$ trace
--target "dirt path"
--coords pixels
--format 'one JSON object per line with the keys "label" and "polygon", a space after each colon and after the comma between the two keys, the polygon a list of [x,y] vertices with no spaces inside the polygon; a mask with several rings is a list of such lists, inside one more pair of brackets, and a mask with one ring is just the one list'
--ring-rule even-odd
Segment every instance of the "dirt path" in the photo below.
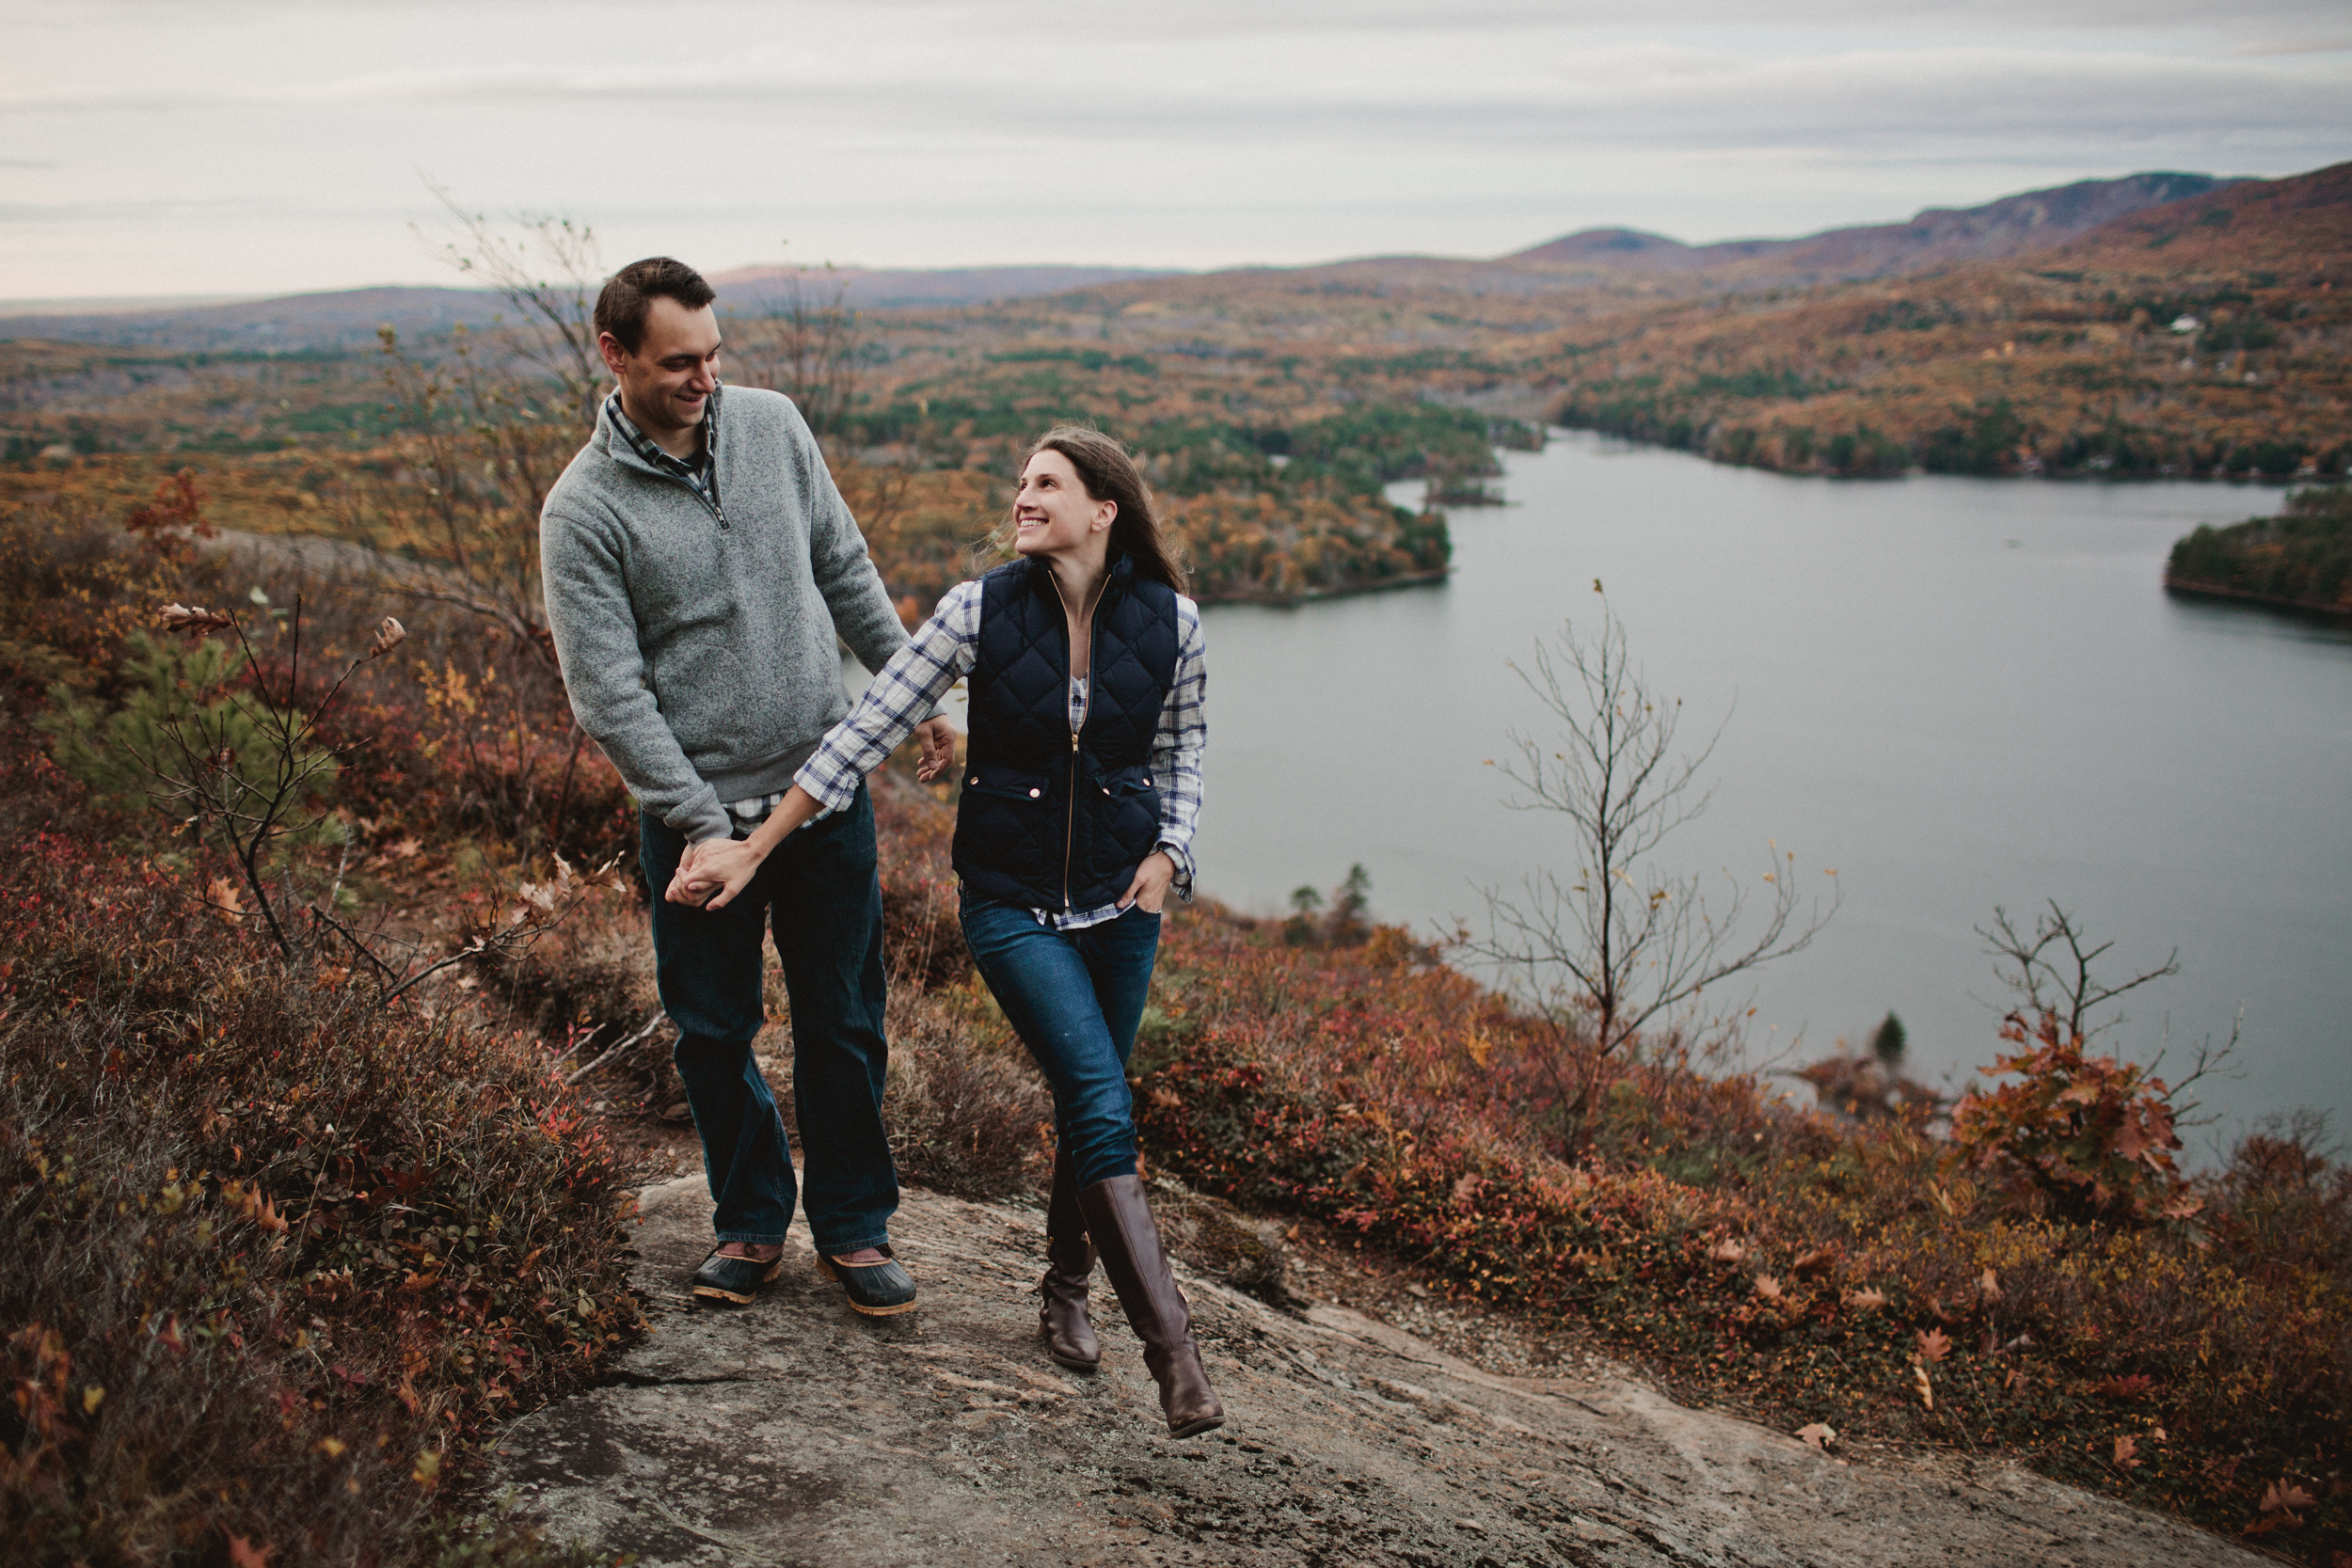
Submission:
{"label": "dirt path", "polygon": [[685,1285],[707,1247],[708,1201],[696,1175],[645,1189],[635,1282],[651,1301],[656,1332],[624,1359],[617,1381],[519,1420],[502,1439],[499,1479],[550,1529],[646,1564],[983,1565],[1048,1563],[1446,1564],[2254,1564],[2265,1560],[2174,1523],[2006,1467],[1979,1473],[1842,1465],[1786,1435],[1674,1404],[1633,1381],[1508,1378],[1487,1374],[1407,1334],[1334,1306],[1293,1315],[1188,1275],[1208,1362],[1230,1409],[1225,1431],[1184,1444],[1166,1439],[1134,1339],[1114,1313],[1097,1312],[1107,1354],[1098,1376],[1064,1374],[1035,1348],[1032,1286],[1041,1242],[1036,1213],[910,1191],[893,1231],[925,1292],[920,1311],[890,1320],[856,1318],[795,1235],[781,1281],[747,1310],[696,1311]]}

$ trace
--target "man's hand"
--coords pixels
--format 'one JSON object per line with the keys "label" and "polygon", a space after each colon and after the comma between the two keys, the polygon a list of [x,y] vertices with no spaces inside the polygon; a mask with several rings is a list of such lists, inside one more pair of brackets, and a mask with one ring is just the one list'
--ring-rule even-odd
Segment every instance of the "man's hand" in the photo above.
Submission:
{"label": "man's hand", "polygon": [[933,782],[946,771],[954,763],[956,732],[946,716],[934,716],[916,726],[914,732],[920,749],[916,778],[925,783]]}
{"label": "man's hand", "polygon": [[665,891],[666,901],[695,906],[713,911],[725,907],[751,881],[766,856],[742,840],[712,839],[690,846]]}
{"label": "man's hand", "polygon": [[1119,901],[1120,911],[1138,904],[1147,913],[1159,914],[1175,874],[1174,862],[1165,851],[1153,850],[1139,865],[1128,889]]}

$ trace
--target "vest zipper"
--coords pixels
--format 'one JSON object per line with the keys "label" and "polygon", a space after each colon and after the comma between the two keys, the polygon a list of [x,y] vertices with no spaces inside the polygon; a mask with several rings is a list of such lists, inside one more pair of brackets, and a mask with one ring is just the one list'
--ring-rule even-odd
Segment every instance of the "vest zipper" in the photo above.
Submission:
{"label": "vest zipper", "polygon": [[1072,733],[1065,841],[1063,887],[1065,911],[1071,908],[1070,881],[1072,853],[1074,843],[1074,813],[1077,789],[1080,736],[1078,729],[1073,728]]}
{"label": "vest zipper", "polygon": [[[1071,734],[1071,754],[1067,799],[1063,888],[1065,912],[1072,908],[1070,886],[1072,854],[1074,844],[1074,816],[1078,786],[1078,768],[1081,733],[1086,718],[1090,716],[1092,655],[1099,641],[1099,616],[1107,594],[1107,578],[1097,595],[1093,612],[1089,619],[1089,673],[1086,709],[1078,724],[1073,726]],[[1065,682],[1061,696],[1063,706],[1067,707],[1070,657],[1065,657]]]}

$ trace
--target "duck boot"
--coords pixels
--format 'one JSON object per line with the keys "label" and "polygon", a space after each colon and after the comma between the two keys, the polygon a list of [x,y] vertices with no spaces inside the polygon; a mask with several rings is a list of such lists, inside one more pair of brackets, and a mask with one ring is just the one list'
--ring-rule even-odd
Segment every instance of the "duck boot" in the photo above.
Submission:
{"label": "duck boot", "polygon": [[1146,1366],[1158,1386],[1170,1436],[1185,1439],[1223,1425],[1223,1410],[1205,1374],[1191,1330],[1188,1307],[1175,1282],[1139,1177],[1121,1175],[1085,1188],[1077,1196],[1087,1229],[1130,1323],[1143,1345]]}
{"label": "duck boot", "polygon": [[1079,1205],[1073,1165],[1066,1155],[1057,1151],[1046,1215],[1046,1271],[1039,1285],[1041,1331],[1049,1358],[1064,1368],[1090,1372],[1098,1369],[1102,1350],[1088,1315],[1089,1284],[1095,1259]]}

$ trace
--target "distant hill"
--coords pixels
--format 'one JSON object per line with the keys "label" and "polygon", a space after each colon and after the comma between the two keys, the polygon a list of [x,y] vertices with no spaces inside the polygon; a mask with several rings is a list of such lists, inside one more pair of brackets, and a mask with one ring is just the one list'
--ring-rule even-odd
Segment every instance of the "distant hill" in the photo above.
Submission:
{"label": "distant hill", "polygon": [[[467,289],[397,286],[300,294],[195,307],[122,309],[119,302],[83,302],[81,310],[0,317],[0,340],[32,340],[212,352],[328,352],[373,346],[380,326],[389,324],[405,337],[437,334],[461,324],[476,329],[488,324],[506,307],[495,293]],[[1147,269],[1042,265],[930,270],[837,269],[802,273],[816,293],[841,287],[848,304],[860,309],[976,304],[1059,293],[1091,286],[1170,276]],[[783,267],[746,267],[710,275],[724,306],[756,309],[781,293],[788,272]]]}
{"label": "distant hill", "polygon": [[2030,191],[1967,209],[1926,208],[1906,223],[1845,228],[1791,240],[1744,240],[1692,246],[1663,236],[1622,229],[1587,230],[1500,259],[1508,263],[1678,275],[1705,273],[1724,281],[1807,283],[1874,278],[1959,262],[2000,260],[2057,245],[2128,214],[2222,190],[2243,182],[2197,174],[2158,172]]}
{"label": "distant hill", "polygon": [[1662,299],[1600,312],[1561,329],[1552,368],[1560,421],[1693,451],[1728,462],[1808,472],[1881,476],[1915,468],[1963,473],[2344,477],[2352,465],[2352,163],[2279,180],[2208,183],[2199,194],[2118,216],[2050,246],[1885,277],[1785,291],[1768,301],[1723,285],[1724,271],[1704,274],[1707,298],[1658,288]]}
{"label": "distant hill", "polygon": [[1576,293],[1694,295],[1781,286],[1863,281],[1947,266],[2006,261],[2068,243],[2128,214],[2265,182],[2173,172],[2152,172],[2023,193],[1970,209],[1926,208],[1907,223],[1844,228],[1793,240],[1754,239],[1693,245],[1662,235],[1624,228],[1589,229],[1503,257],[1482,260],[1412,254],[1374,256],[1296,267],[1253,267],[1165,277],[1109,289],[1113,299],[1181,306],[1230,302],[1275,290],[1300,295],[1435,291],[1482,296],[1559,296]]}
{"label": "distant hill", "polygon": [[292,295],[196,308],[129,310],[95,309],[80,312],[0,318],[0,338],[214,352],[306,352],[344,350],[373,345],[379,326],[389,324],[405,337],[445,331],[457,325],[483,326],[498,313],[503,303],[488,293],[465,289],[394,286]]}
{"label": "distant hill", "polygon": [[1172,270],[1048,265],[939,269],[790,268],[780,266],[742,267],[708,276],[725,301],[740,305],[780,296],[796,278],[812,295],[828,296],[837,289],[847,304],[859,309],[975,304],[1058,293],[1100,285],[1177,276]]}
{"label": "distant hill", "polygon": [[2213,274],[2264,270],[2308,273],[2314,283],[2327,277],[2339,283],[2352,281],[2352,161],[2281,180],[2241,182],[2122,216],[2034,259],[2040,264],[2139,275]]}

